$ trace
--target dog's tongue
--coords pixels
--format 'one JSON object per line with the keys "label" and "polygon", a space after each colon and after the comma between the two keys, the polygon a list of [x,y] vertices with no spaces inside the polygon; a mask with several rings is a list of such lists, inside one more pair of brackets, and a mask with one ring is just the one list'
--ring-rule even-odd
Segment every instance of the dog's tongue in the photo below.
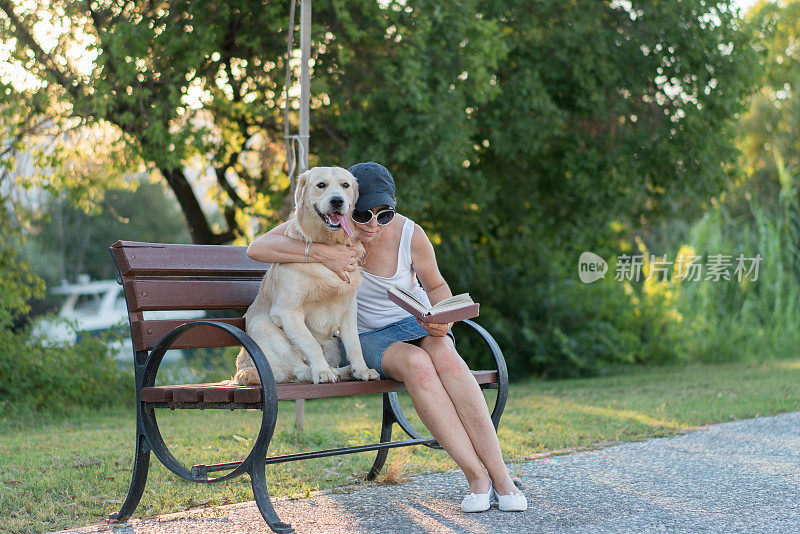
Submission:
{"label": "dog's tongue", "polygon": [[353,231],[349,223],[348,216],[337,213],[334,213],[333,216],[339,223],[341,227],[349,237],[353,238]]}

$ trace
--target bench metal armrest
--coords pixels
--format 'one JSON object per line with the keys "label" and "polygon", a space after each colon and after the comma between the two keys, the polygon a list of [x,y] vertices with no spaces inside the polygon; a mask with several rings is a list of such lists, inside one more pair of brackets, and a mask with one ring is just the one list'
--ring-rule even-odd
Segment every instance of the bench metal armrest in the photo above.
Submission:
{"label": "bench metal armrest", "polygon": [[[161,462],[171,471],[182,478],[199,482],[213,482],[231,479],[251,470],[251,466],[258,456],[263,463],[268,445],[273,435],[277,417],[277,391],[275,379],[267,359],[260,347],[246,332],[235,326],[211,320],[200,320],[186,323],[172,330],[162,338],[147,357],[140,387],[153,387],[159,366],[166,352],[180,335],[189,330],[201,326],[209,326],[223,330],[238,340],[253,360],[261,381],[262,395],[262,424],[255,442],[248,457],[231,472],[217,479],[209,479],[192,472],[175,459],[168,449],[160,433],[152,408],[142,409],[142,422],[152,449]],[[140,388],[137,392],[137,403],[142,407]]]}
{"label": "bench metal armrest", "polygon": [[165,354],[180,335],[192,329],[201,326],[210,326],[225,331],[237,340],[253,360],[262,383],[268,382],[275,383],[274,377],[267,359],[260,347],[245,331],[233,325],[213,320],[193,320],[175,328],[162,337],[146,358],[144,372],[142,379],[142,387],[152,387],[155,383],[156,374]]}

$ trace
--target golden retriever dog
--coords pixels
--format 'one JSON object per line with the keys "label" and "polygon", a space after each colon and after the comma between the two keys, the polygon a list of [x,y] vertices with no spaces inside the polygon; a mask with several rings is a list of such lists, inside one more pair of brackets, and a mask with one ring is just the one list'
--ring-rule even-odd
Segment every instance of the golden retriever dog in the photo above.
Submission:
{"label": "golden retriever dog", "polygon": [[[356,292],[361,279],[361,272],[350,273],[350,281],[344,281],[335,273],[320,263],[285,263],[272,265],[263,278],[256,298],[245,314],[246,330],[265,353],[277,382],[335,382],[341,377],[351,377],[360,380],[379,379],[378,373],[365,365],[358,336],[356,320]],[[351,215],[357,198],[357,181],[347,170],[336,167],[315,167],[300,176],[295,190],[295,205],[284,235],[307,243],[352,244],[363,254],[363,246],[353,236]],[[237,372],[233,380],[240,385],[260,384],[259,378],[251,357],[242,349],[237,358]],[[341,355],[338,342],[334,335],[338,329],[350,366],[339,368]]]}

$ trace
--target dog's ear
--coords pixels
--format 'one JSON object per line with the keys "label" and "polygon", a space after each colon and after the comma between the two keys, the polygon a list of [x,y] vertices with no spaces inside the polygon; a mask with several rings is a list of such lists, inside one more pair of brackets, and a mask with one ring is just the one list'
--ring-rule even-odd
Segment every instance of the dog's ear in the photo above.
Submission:
{"label": "dog's ear", "polygon": [[303,197],[306,184],[308,179],[309,171],[307,171],[300,175],[297,182],[295,189],[295,193],[294,197],[295,201],[295,206],[298,206],[302,204]]}
{"label": "dog's ear", "polygon": [[359,191],[358,182],[356,178],[349,171],[345,170],[345,172],[350,178],[351,189],[352,201],[353,208],[357,202],[359,195]]}
{"label": "dog's ear", "polygon": [[353,192],[354,197],[353,200],[354,206],[356,202],[357,202],[359,194],[359,190],[358,183],[357,179],[353,176],[352,182]]}

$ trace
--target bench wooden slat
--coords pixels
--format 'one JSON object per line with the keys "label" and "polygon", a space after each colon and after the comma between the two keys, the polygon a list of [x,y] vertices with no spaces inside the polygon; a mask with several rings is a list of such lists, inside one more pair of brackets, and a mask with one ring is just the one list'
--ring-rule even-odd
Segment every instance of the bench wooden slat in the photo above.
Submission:
{"label": "bench wooden slat", "polygon": [[219,386],[215,387],[203,388],[203,401],[209,403],[220,403],[233,402],[234,398],[234,387],[228,386]]}
{"label": "bench wooden slat", "polygon": [[199,386],[197,387],[178,387],[173,389],[173,400],[176,402],[202,402],[203,398],[203,389]]}
{"label": "bench wooden slat", "polygon": [[247,247],[239,246],[162,244],[128,241],[118,241],[110,247],[122,277],[139,276],[210,276],[231,275],[261,278],[266,270],[266,265],[248,257],[246,253]]}
{"label": "bench wooden slat", "polygon": [[[141,390],[141,398],[142,402],[159,403],[165,402],[250,403],[261,402],[261,388],[252,386],[231,386],[218,383],[198,384],[148,387]],[[404,384],[393,380],[364,381],[345,381],[334,383],[315,384],[307,383],[289,383],[277,385],[278,400],[289,400],[323,398],[393,392],[405,390]],[[472,371],[478,384],[489,384],[497,382],[497,371]]]}
{"label": "bench wooden slat", "polygon": [[[262,398],[262,392],[260,387],[248,386],[238,386],[234,391],[234,402],[241,403],[254,403],[261,402]],[[279,399],[280,397],[280,384],[279,387]]]}
{"label": "bench wooden slat", "polygon": [[200,280],[158,280],[136,279],[124,282],[124,289],[130,311],[195,310],[247,308],[255,300],[261,280],[224,280],[220,281]]}
{"label": "bench wooden slat", "polygon": [[[143,397],[142,400],[149,402],[169,402],[173,400],[173,394],[174,388],[160,386],[162,387],[155,387],[143,388],[142,393]],[[145,390],[147,390],[146,398],[144,398],[145,394]]]}
{"label": "bench wooden slat", "polygon": [[[203,348],[215,347],[238,346],[239,342],[232,336],[217,328],[206,326],[199,326],[178,337],[171,348],[180,349]],[[131,327],[133,344],[136,351],[153,349],[161,338],[173,329],[185,323],[193,321],[177,320],[146,320],[132,323]],[[245,321],[243,317],[232,318],[195,319],[199,320],[211,320],[233,325],[243,330],[245,329]]]}

